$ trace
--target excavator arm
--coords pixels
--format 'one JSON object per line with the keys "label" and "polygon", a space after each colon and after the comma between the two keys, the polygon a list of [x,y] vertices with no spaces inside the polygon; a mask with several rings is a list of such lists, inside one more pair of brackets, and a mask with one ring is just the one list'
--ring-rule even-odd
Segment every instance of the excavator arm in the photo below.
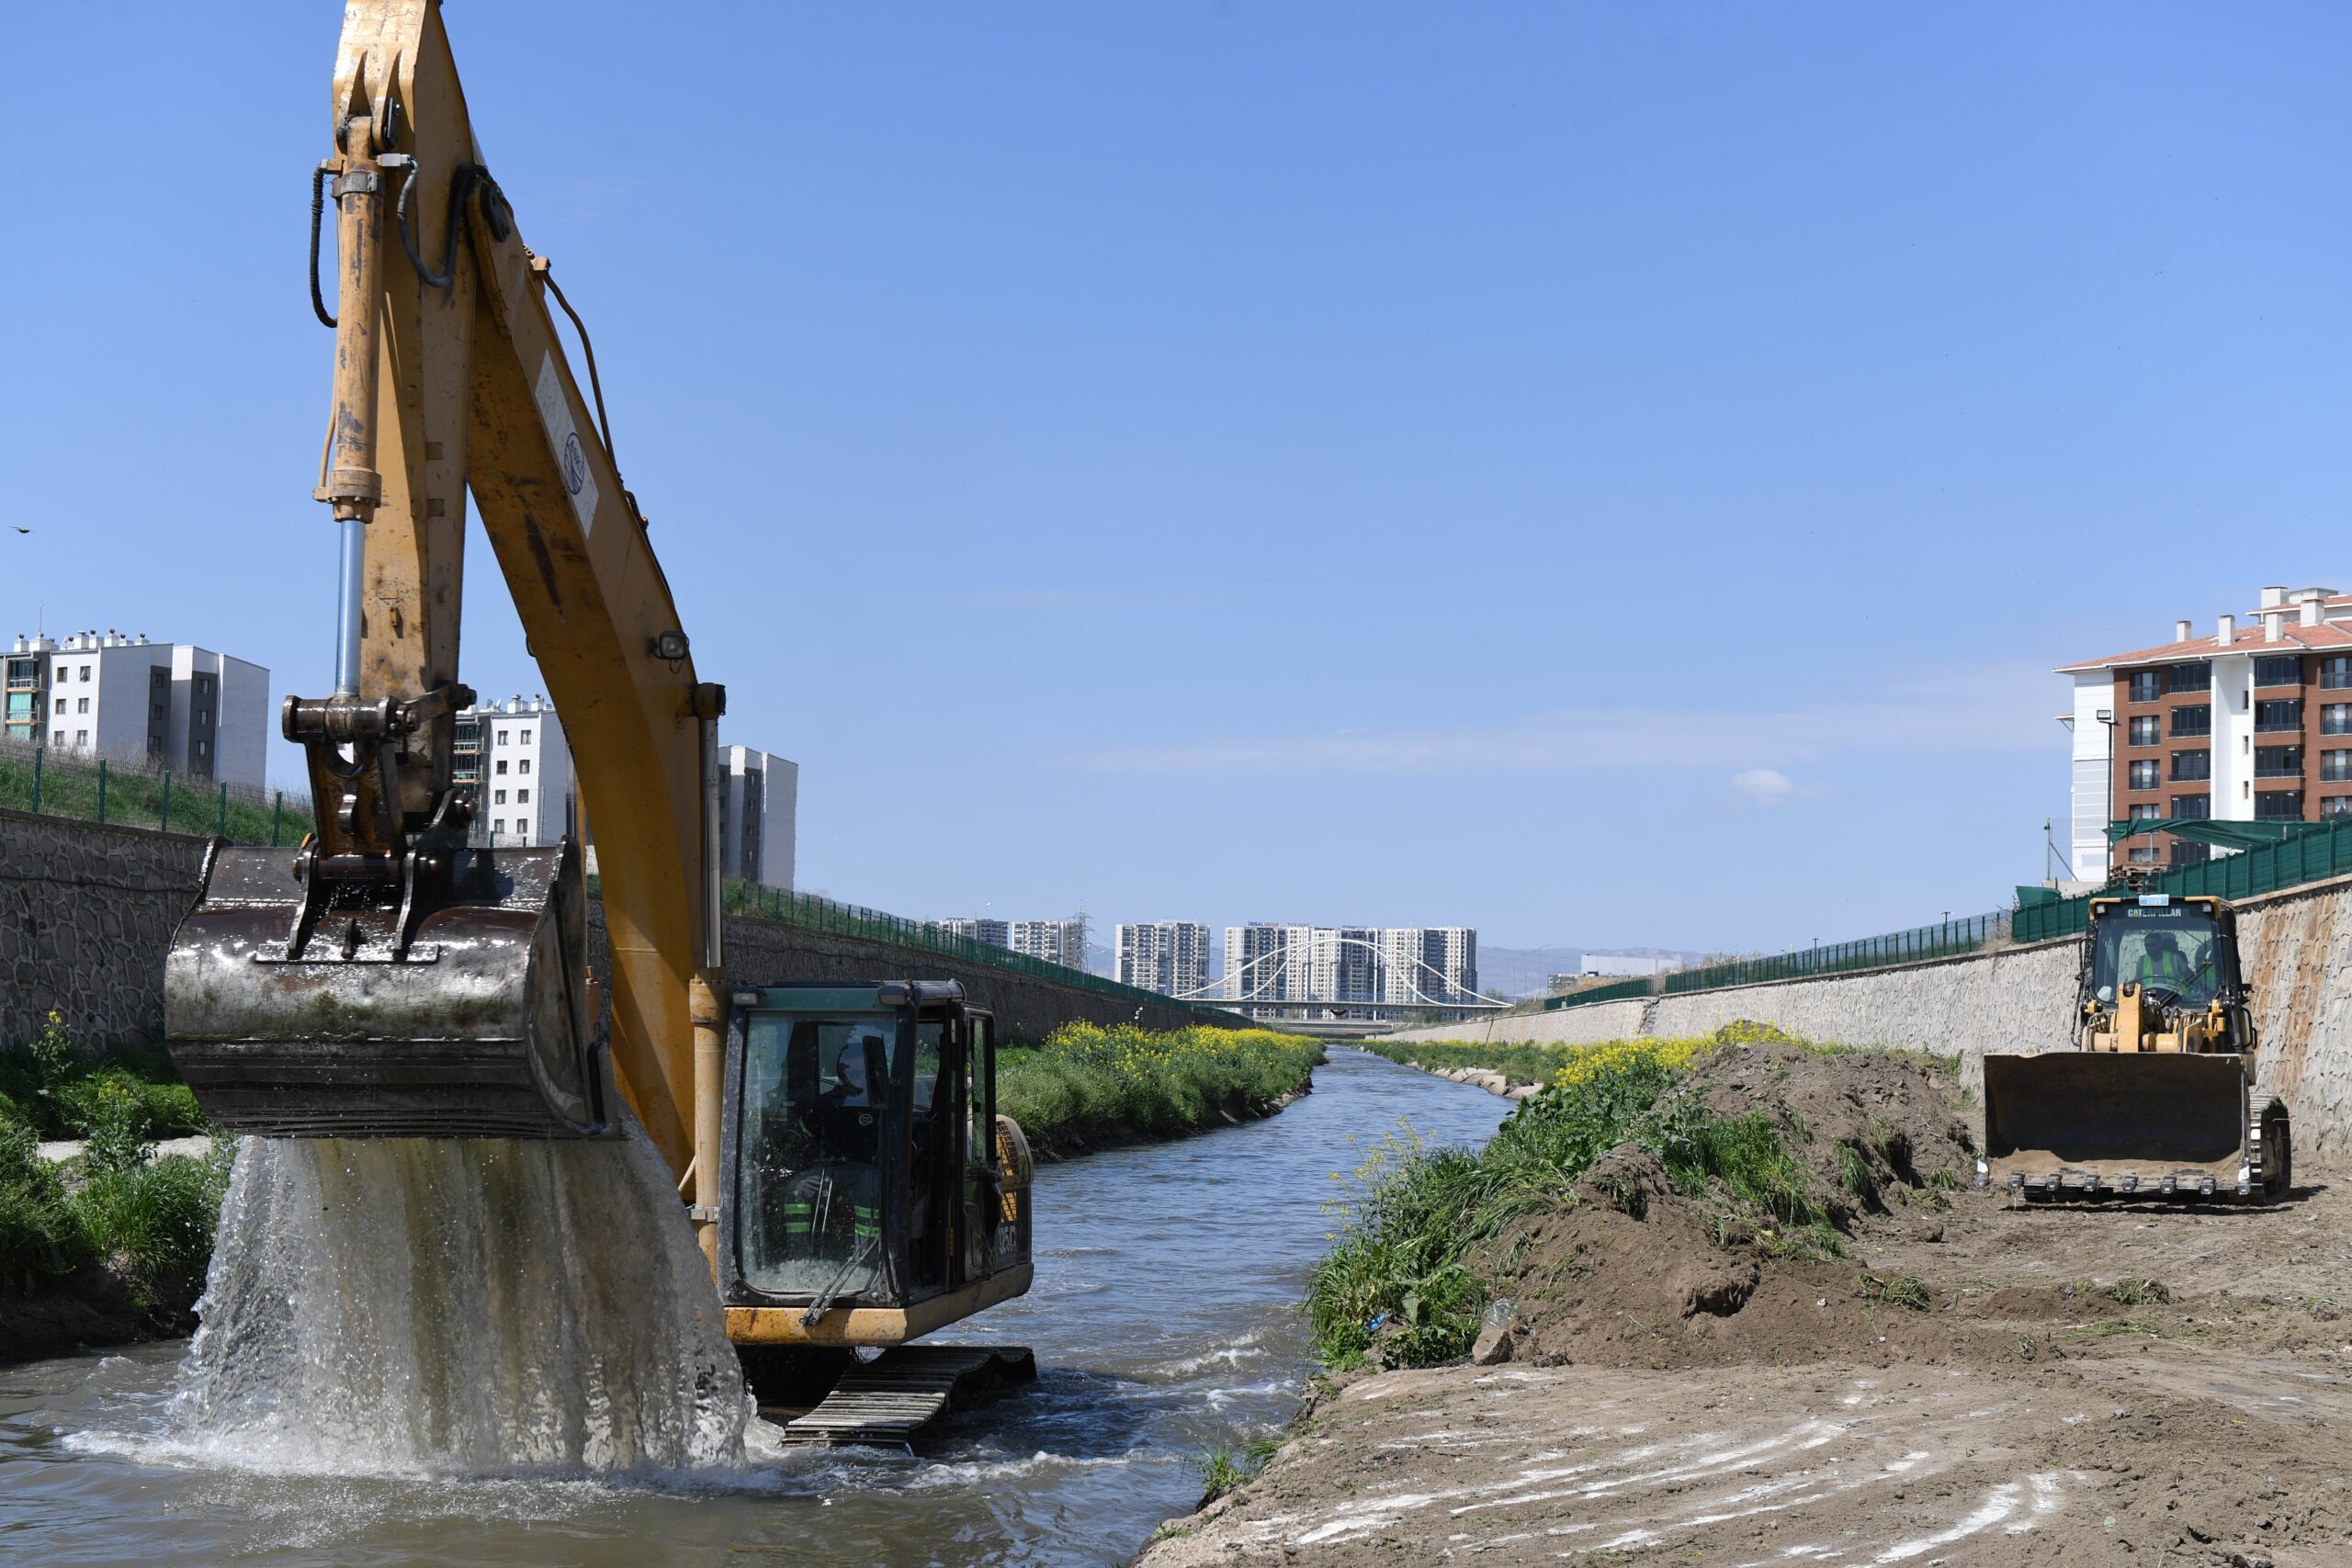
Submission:
{"label": "excavator arm", "polygon": [[[546,258],[533,254],[474,138],[436,0],[349,0],[334,72],[332,152],[316,176],[332,197],[335,238],[334,400],[318,489],[341,535],[334,694],[287,702],[283,723],[308,755],[318,828],[300,852],[221,849],[168,963],[167,1033],[184,1072],[209,1111],[234,1130],[277,1135],[592,1135],[610,1129],[607,1075],[692,1195],[707,1251],[717,1207],[723,1017],[716,809],[716,731],[724,689],[698,681],[674,600],[606,439],[600,389],[576,374],[549,308],[565,306]],[[508,850],[470,843],[478,786],[455,772],[453,716],[473,699],[458,679],[466,495],[470,493],[571,746],[582,813],[594,836],[611,953],[608,976],[585,975],[584,890],[575,849]],[[608,1043],[595,1040],[599,983],[611,1000]]]}

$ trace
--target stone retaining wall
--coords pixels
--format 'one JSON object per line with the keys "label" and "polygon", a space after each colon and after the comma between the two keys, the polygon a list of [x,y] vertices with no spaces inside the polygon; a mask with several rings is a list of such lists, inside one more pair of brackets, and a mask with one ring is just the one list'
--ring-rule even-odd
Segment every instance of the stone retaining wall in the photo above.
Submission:
{"label": "stone retaining wall", "polygon": [[207,839],[0,810],[0,1047],[29,1041],[40,1033],[51,1009],[60,1012],[74,1038],[90,1045],[161,1041],[163,959],[172,932],[195,899],[207,847]]}
{"label": "stone retaining wall", "polygon": [[[62,1013],[74,1038],[95,1046],[130,1041],[161,1043],[164,961],[172,933],[196,899],[208,839],[0,810],[0,1048],[36,1037],[51,1008]],[[1062,1022],[1139,1022],[1151,1029],[1174,1029],[1198,1022],[1239,1023],[1237,1018],[1172,1001],[1140,1004],[1119,996],[922,951],[752,919],[729,918],[726,938],[730,972],[743,980],[956,979],[978,1004],[994,1011],[1002,1036],[1038,1039]],[[602,906],[591,901],[592,964],[605,968]]]}
{"label": "stone retaining wall", "polygon": [[[1385,1039],[1585,1043],[1614,1038],[1694,1036],[1740,1019],[1770,1023],[1813,1039],[1872,1047],[1919,1049],[1958,1058],[1964,1085],[1979,1087],[1984,1054],[2036,1053],[2070,1040],[2082,942],[2070,939],[1860,974],[1655,997],[1540,1012],[1504,1014],[1460,1024],[1404,1032]],[[2352,1157],[2352,877],[2244,900],[2239,906],[2241,953],[2263,1052],[2258,1078],[2264,1090],[2284,1095],[2293,1113],[2297,1149],[2335,1162]]]}

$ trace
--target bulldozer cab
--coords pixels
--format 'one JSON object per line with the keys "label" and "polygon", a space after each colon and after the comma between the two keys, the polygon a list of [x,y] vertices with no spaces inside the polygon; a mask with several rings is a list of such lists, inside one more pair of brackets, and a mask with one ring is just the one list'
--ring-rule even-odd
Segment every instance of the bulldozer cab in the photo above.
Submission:
{"label": "bulldozer cab", "polygon": [[1026,1291],[1030,1278],[1029,1158],[1018,1129],[996,1111],[994,1022],[987,1011],[967,1006],[956,983],[903,982],[738,987],[722,1109],[727,1203],[720,1218],[718,1275],[731,1338],[747,1345],[888,1346],[903,1342]]}
{"label": "bulldozer cab", "polygon": [[2219,898],[2148,894],[2092,900],[2082,969],[2080,1008],[2085,1048],[2093,1050],[2209,1053],[2244,1051],[2252,1042],[2243,995],[2233,916]]}

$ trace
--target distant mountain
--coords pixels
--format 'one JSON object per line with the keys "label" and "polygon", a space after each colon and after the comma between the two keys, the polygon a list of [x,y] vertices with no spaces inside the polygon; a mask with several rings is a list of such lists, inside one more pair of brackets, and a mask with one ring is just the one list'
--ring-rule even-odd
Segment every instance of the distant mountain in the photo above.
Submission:
{"label": "distant mountain", "polygon": [[1586,957],[1632,957],[1676,959],[1686,964],[1700,963],[1703,955],[1696,953],[1654,948],[1600,950],[1552,946],[1519,949],[1490,946],[1481,942],[1478,953],[1480,990],[1490,996],[1519,999],[1546,996],[1551,975],[1577,972]]}
{"label": "distant mountain", "polygon": [[1546,995],[1550,975],[1574,971],[1581,962],[1584,950],[1576,947],[1546,946],[1521,949],[1495,946],[1481,942],[1477,952],[1479,989],[1487,995],[1516,999]]}
{"label": "distant mountain", "polygon": [[1090,942],[1085,945],[1086,970],[1100,976],[1115,977],[1117,972],[1115,953],[1112,948]]}

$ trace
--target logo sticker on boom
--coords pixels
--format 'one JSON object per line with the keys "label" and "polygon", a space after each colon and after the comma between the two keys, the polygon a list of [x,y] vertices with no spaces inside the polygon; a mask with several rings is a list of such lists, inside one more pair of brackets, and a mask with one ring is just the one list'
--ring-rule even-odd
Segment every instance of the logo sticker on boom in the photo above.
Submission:
{"label": "logo sticker on boom", "polygon": [[591,533],[600,491],[591,469],[551,354],[544,355],[533,392],[545,428],[557,456],[560,474],[584,535]]}

